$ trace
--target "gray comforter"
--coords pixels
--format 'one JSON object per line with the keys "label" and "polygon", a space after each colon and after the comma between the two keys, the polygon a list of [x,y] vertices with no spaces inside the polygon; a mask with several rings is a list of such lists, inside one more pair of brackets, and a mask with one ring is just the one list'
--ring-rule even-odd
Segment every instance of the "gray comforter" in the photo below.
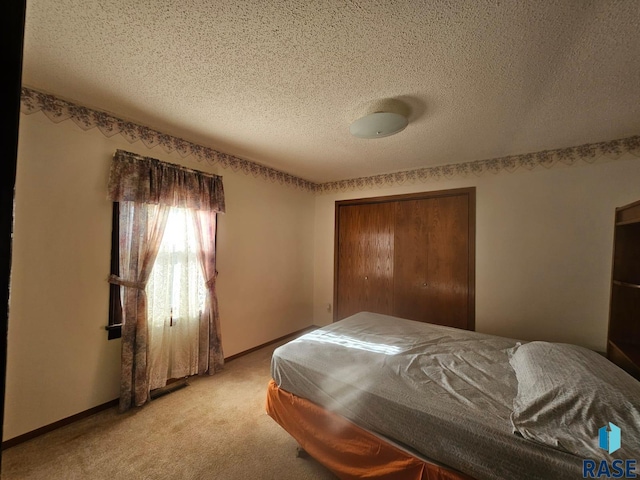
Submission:
{"label": "gray comforter", "polygon": [[582,459],[514,434],[510,418],[517,387],[515,374],[509,363],[509,351],[518,344],[515,340],[363,312],[303,336],[276,349],[272,361],[272,375],[279,387],[342,415],[367,430],[395,441],[426,458],[452,467],[481,480],[582,478]]}

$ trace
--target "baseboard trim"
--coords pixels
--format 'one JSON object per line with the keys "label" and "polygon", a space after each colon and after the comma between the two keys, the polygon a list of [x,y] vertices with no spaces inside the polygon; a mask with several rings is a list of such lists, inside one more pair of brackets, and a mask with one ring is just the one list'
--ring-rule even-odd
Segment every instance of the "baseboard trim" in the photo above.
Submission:
{"label": "baseboard trim", "polygon": [[117,406],[119,402],[119,399],[115,399],[110,401],[63,419],[10,439],[2,442],[1,450],[5,450],[12,447],[52,431],[80,420],[107,409]]}
{"label": "baseboard trim", "polygon": [[296,337],[318,328],[318,326],[314,325],[307,327],[275,339],[252,348],[225,358],[225,362],[228,362],[268,346],[290,338]]}
{"label": "baseboard trim", "polygon": [[[107,409],[117,406],[120,399],[115,399],[108,402],[78,413],[34,430],[2,442],[1,446],[1,450],[7,449],[75,422]],[[294,332],[239,353],[225,358],[225,362],[231,361],[265,347],[290,338],[299,336],[309,331],[319,328],[313,325]]]}

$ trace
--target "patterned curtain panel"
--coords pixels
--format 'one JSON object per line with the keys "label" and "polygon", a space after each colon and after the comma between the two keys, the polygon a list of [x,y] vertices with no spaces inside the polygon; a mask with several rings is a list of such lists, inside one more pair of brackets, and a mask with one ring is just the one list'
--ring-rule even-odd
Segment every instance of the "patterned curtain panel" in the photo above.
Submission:
{"label": "patterned curtain panel", "polygon": [[215,254],[215,248],[216,216],[214,212],[200,211],[193,211],[192,213],[196,228],[196,238],[199,248],[199,259],[205,281],[207,293],[205,300],[205,306],[200,325],[200,340],[198,373],[202,374],[206,372],[211,375],[220,370],[224,364],[224,359],[221,341],[219,316],[216,289],[216,282],[217,272],[215,268],[216,261]]}
{"label": "patterned curtain panel", "polygon": [[117,150],[112,162],[109,181],[109,198],[113,201],[128,201],[140,203],[155,204],[216,212],[225,212],[224,192],[222,182],[222,177],[193,170],[121,150]]}
{"label": "patterned curtain panel", "polygon": [[120,276],[111,275],[109,282],[123,287],[123,309],[121,382],[120,403],[120,411],[127,411],[132,405],[139,406],[147,402],[149,398],[148,369],[148,334],[146,285],[157,255],[164,232],[170,207],[131,202],[120,202]]}
{"label": "patterned curtain panel", "polygon": [[[225,211],[222,177],[192,170],[128,152],[117,150],[112,162],[109,183],[109,200],[120,202],[119,244],[120,250],[120,275],[110,275],[109,283],[121,285],[123,304],[122,351],[122,368],[120,410],[125,411],[133,405],[140,406],[148,401],[152,377],[155,388],[163,381],[153,372],[152,365],[156,363],[149,340],[157,330],[148,315],[147,298],[147,287],[164,238],[167,222],[172,212],[184,209],[191,213],[185,217],[192,225],[195,264],[201,265],[198,274],[203,284],[203,308],[195,316],[199,347],[196,357],[186,362],[194,367],[187,367],[188,373],[214,373],[222,368],[224,360],[221,343],[218,307],[215,286],[215,243],[216,213]],[[157,297],[154,286],[151,295],[154,302]],[[173,316],[169,308],[170,327],[173,325]],[[165,264],[160,262],[160,267],[167,268]],[[161,368],[171,373],[171,369]]]}

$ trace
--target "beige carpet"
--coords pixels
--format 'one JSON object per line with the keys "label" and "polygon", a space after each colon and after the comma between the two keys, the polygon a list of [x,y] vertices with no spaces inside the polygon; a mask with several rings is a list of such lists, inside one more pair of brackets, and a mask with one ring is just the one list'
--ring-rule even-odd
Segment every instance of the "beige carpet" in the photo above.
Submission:
{"label": "beige carpet", "polygon": [[264,412],[266,389],[270,377],[269,368],[271,354],[275,346],[269,346],[227,363],[225,370],[215,376],[190,379],[189,386],[154,400],[147,406],[125,414],[118,414],[115,408],[105,411],[4,451],[2,459],[2,479],[83,480],[194,479],[336,479],[333,475],[312,459],[298,458],[296,454],[297,443]]}

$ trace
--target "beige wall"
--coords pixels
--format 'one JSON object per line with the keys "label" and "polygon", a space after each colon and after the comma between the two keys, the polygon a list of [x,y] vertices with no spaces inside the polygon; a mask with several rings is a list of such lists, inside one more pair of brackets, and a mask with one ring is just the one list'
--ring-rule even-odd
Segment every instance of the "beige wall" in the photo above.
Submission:
{"label": "beige wall", "polygon": [[605,350],[608,319],[609,285],[612,251],[614,208],[640,199],[640,160],[630,155],[628,159],[590,165],[496,174],[487,173],[480,177],[441,181],[425,184],[316,196],[316,228],[314,299],[315,325],[326,325],[332,321],[332,313],[327,311],[327,305],[333,301],[334,204],[336,200],[475,186],[477,203],[476,234],[476,331],[529,340],[537,339],[575,343],[599,350]]}
{"label": "beige wall", "polygon": [[21,115],[16,193],[9,329],[4,439],[9,439],[109,401],[119,396],[120,340],[108,341],[104,328],[108,314],[108,276],[110,256],[111,206],[105,196],[109,162],[115,150],[119,148],[223,175],[228,213],[219,216],[218,241],[219,299],[225,356],[230,356],[312,324],[314,195],[274,183],[167,154],[159,147],[148,149],[141,143],[130,144],[119,135],[107,139],[96,129],[84,133],[70,121],[54,125],[41,112],[29,116]]}
{"label": "beige wall", "polygon": [[334,204],[335,200],[473,186],[477,187],[476,330],[517,338],[573,342],[600,350],[605,349],[611,260],[613,208],[640,199],[640,162],[633,157],[609,163],[496,174],[415,185],[316,196],[254,177],[166,154],[160,147],[148,149],[140,143],[130,144],[119,135],[106,139],[97,129],[85,132],[69,121],[54,125],[41,113],[21,117],[9,331],[4,440],[9,439],[114,399],[118,396],[120,340],[107,341],[108,288],[105,280],[109,269],[111,204],[105,198],[110,157],[119,148],[223,175],[228,213],[219,217],[218,242],[219,296],[225,356],[230,356],[313,324],[326,325],[333,319],[326,306],[333,303]]}

